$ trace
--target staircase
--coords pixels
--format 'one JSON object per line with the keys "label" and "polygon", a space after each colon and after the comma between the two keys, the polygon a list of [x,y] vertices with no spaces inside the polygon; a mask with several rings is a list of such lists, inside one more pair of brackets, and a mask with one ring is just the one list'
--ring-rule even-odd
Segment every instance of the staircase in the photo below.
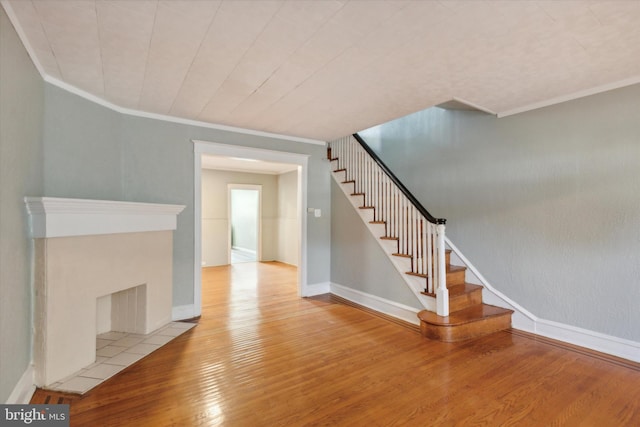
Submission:
{"label": "staircase", "polygon": [[327,152],[328,157],[332,165],[333,175],[370,230],[379,238],[379,242],[397,269],[402,273],[406,283],[426,309],[418,313],[421,332],[427,338],[448,342],[462,341],[510,328],[513,311],[482,303],[482,286],[465,282],[467,266],[451,265],[452,250],[446,247],[444,238],[445,220],[433,217],[404,186],[358,135],[354,135],[330,142]]}

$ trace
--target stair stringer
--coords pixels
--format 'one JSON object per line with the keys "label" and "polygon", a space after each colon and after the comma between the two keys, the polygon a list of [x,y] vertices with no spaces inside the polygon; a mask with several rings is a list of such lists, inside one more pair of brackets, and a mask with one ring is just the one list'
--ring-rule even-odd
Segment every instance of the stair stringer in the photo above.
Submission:
{"label": "stair stringer", "polygon": [[345,171],[332,172],[331,175],[342,191],[347,199],[351,203],[358,215],[374,237],[402,278],[405,283],[422,306],[427,310],[436,312],[436,299],[431,296],[422,294],[426,285],[425,279],[405,274],[411,270],[411,261],[407,258],[391,255],[397,251],[397,243],[389,240],[384,240],[379,237],[385,236],[385,226],[382,224],[371,224],[374,218],[372,209],[361,209],[364,203],[363,195],[351,195],[354,191],[354,183],[344,183],[345,177]]}

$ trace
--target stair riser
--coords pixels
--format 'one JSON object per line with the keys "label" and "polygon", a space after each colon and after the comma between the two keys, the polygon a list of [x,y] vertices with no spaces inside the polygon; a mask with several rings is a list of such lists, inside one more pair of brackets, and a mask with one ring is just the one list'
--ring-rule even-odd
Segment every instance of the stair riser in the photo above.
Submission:
{"label": "stair riser", "polygon": [[451,297],[449,303],[450,312],[453,312],[465,309],[474,305],[482,304],[482,290],[479,289],[472,292],[454,297]]}
{"label": "stair riser", "polygon": [[483,336],[502,330],[511,328],[511,314],[504,315],[491,317],[462,325],[458,325],[454,327],[450,326],[444,326],[434,325],[421,321],[420,328],[423,336],[430,339],[446,342],[456,342]]}
{"label": "stair riser", "polygon": [[465,270],[461,270],[459,271],[451,272],[447,272],[446,276],[446,280],[447,288],[450,288],[451,286],[463,284],[465,283]]}

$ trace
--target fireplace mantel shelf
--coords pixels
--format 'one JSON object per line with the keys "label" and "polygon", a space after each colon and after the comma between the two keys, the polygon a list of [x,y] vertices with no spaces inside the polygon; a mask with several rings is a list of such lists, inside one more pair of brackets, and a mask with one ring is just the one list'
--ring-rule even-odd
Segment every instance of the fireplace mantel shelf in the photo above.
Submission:
{"label": "fireplace mantel shelf", "polygon": [[31,219],[32,237],[41,238],[139,232],[152,231],[175,230],[177,226],[177,215],[186,207],[182,205],[99,200],[61,198],[51,197],[25,197],[25,203]]}

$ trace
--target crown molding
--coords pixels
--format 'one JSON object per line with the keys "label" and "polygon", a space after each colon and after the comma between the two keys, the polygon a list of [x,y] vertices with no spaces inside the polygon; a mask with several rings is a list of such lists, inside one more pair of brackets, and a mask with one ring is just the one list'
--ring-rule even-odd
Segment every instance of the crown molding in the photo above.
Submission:
{"label": "crown molding", "polygon": [[497,118],[501,118],[550,106],[609,91],[640,83],[640,76],[630,78],[575,92],[565,95],[549,99],[497,113]]}
{"label": "crown molding", "polygon": [[326,141],[280,134],[211,123],[172,116],[147,112],[139,110],[121,107],[106,100],[46,74],[44,80],[48,83],[59,88],[124,115],[145,118],[167,122],[198,127],[263,137],[317,145],[326,145]]}

